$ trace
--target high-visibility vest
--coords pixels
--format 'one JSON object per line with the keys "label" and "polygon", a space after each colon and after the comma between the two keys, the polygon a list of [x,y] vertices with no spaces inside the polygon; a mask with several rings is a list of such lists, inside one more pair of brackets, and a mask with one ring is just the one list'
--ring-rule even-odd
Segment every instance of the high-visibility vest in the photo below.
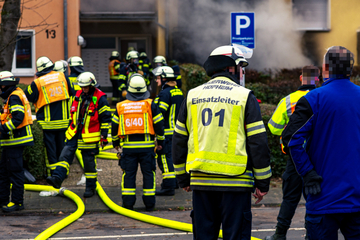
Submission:
{"label": "high-visibility vest", "polygon": [[[99,142],[101,138],[101,134],[100,129],[101,125],[99,121],[98,104],[101,97],[106,94],[100,90],[95,88],[92,98],[92,100],[87,107],[84,117],[84,121],[81,135],[84,142],[87,143],[94,143]],[[70,112],[71,112],[71,122],[66,132],[66,137],[69,141],[72,137],[76,135],[78,127],[78,121],[82,100],[80,96],[83,91],[77,91],[76,96],[72,104]]]}
{"label": "high-visibility vest", "polygon": [[119,73],[115,70],[115,66],[114,68],[116,62],[120,64],[121,62],[119,60],[115,59],[111,61],[110,62],[108,66],[109,71],[110,79],[118,80],[119,78]]}
{"label": "high-visibility vest", "polygon": [[78,84],[77,77],[69,77],[71,76],[68,77],[72,85],[74,90],[76,91],[81,90],[81,88]]}
{"label": "high-visibility vest", "polygon": [[[24,118],[21,124],[16,127],[16,129],[19,129],[23,127],[28,125],[33,124],[32,118],[31,109],[29,102],[25,94],[20,88],[16,88],[9,96],[8,98],[9,100],[12,95],[15,95],[19,97],[24,107]],[[3,112],[1,115],[1,123],[2,125],[9,121],[12,117],[12,115],[9,108],[9,101],[7,101],[3,108]]]}
{"label": "high-visibility vest", "polygon": [[281,100],[269,121],[268,126],[272,134],[277,135],[281,135],[285,127],[289,121],[289,119],[292,114],[295,110],[295,107],[299,99],[305,95],[310,91],[308,90],[298,90],[288,95]]}
{"label": "high-visibility vest", "polygon": [[244,122],[245,108],[250,90],[244,88],[227,78],[222,76],[217,77],[202,85],[189,91],[187,98],[187,125],[189,134],[188,147],[188,153],[186,167],[186,172],[195,171],[211,174],[220,174],[230,176],[245,174],[248,157],[246,150],[246,135]]}
{"label": "high-visibility vest", "polygon": [[34,80],[38,90],[39,94],[38,101],[33,105],[36,107],[36,111],[42,107],[51,103],[58,101],[69,99],[68,85],[64,74],[60,72],[52,71],[51,72]]}
{"label": "high-visibility vest", "polygon": [[148,134],[155,135],[153,124],[153,120],[151,108],[152,99],[146,99],[139,101],[131,101],[127,100],[117,103],[116,107],[119,117],[119,121],[118,136],[122,138],[126,135],[135,134]]}

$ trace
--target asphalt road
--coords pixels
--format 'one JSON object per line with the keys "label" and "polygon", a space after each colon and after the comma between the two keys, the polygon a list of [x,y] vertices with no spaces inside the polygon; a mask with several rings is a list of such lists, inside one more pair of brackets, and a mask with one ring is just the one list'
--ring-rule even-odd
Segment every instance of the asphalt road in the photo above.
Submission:
{"label": "asphalt road", "polygon": [[[90,239],[123,239],[123,238],[140,240],[161,239],[170,239],[189,240],[193,238],[192,234],[144,223],[112,212],[94,213],[86,212],[82,217],[64,229],[52,236],[50,239],[63,240]],[[38,234],[70,214],[32,214],[31,216],[15,215],[0,215],[0,239],[34,239]],[[261,207],[252,209],[253,215],[252,236],[262,239],[267,235],[271,235],[275,232],[276,219],[279,207]],[[294,217],[292,225],[287,235],[287,239],[296,240],[304,239],[305,234],[304,221],[305,207],[299,207]],[[190,211],[157,211],[150,213],[151,215],[183,222],[191,223],[190,215]],[[340,240],[344,239],[340,233]]]}

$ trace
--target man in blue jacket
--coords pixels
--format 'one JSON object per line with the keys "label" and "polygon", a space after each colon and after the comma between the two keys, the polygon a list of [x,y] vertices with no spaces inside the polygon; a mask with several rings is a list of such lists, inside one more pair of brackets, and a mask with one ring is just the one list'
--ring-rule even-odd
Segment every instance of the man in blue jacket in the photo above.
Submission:
{"label": "man in blue jacket", "polygon": [[323,86],[310,92],[299,100],[287,126],[282,134],[285,151],[291,155],[298,172],[303,177],[305,193],[307,197],[306,209],[307,213],[306,220],[309,239],[337,239],[339,228],[346,239],[360,239],[360,179],[359,175],[360,157],[360,87],[349,81],[354,62],[353,54],[345,48],[340,46],[334,46],[329,48],[324,58],[322,75],[324,80]]}

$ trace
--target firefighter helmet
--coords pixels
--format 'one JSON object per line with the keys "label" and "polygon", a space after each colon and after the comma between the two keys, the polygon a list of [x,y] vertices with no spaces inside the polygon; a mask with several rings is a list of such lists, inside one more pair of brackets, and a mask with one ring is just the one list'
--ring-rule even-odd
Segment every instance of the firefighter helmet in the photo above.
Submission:
{"label": "firefighter helmet", "polygon": [[129,61],[132,59],[134,59],[138,58],[138,52],[136,51],[129,51],[126,55],[126,60]]}
{"label": "firefighter helmet", "polygon": [[208,58],[204,63],[204,67],[208,76],[212,76],[214,73],[222,71],[227,67],[236,66],[244,67],[248,66],[248,63],[243,54],[241,50],[235,46],[225,45],[227,46],[221,46],[213,50]]}
{"label": "firefighter helmet", "polygon": [[93,73],[89,72],[83,72],[77,77],[78,85],[81,87],[91,86],[95,86],[97,83],[97,82]]}
{"label": "firefighter helmet", "polygon": [[117,51],[112,51],[111,56],[112,57],[118,58],[119,56],[119,52]]}
{"label": "firefighter helmet", "polygon": [[162,56],[158,55],[160,56],[156,56],[153,61],[155,63],[160,63],[164,66],[165,65],[167,65],[166,60],[166,58]]}
{"label": "firefighter helmet", "polygon": [[55,71],[62,72],[64,73],[66,70],[68,65],[66,61],[62,60],[58,60],[60,61],[56,61],[54,64],[54,66],[53,70]]}
{"label": "firefighter helmet", "polygon": [[174,72],[172,68],[168,66],[161,66],[156,68],[151,72],[155,75],[153,76],[161,76],[163,80],[163,78],[164,78],[168,79],[173,78],[175,77]]}
{"label": "firefighter helmet", "polygon": [[37,70],[39,72],[43,71],[45,69],[53,66],[53,63],[48,57],[44,56],[43,57],[39,57],[36,62]]}
{"label": "firefighter helmet", "polygon": [[7,71],[3,71],[1,72],[0,73],[0,86],[4,86],[17,85],[19,82],[19,78],[15,78],[13,74],[11,72]]}
{"label": "firefighter helmet", "polygon": [[144,52],[141,52],[139,55],[140,58],[146,58],[147,56],[148,55]]}
{"label": "firefighter helmet", "polygon": [[72,67],[79,66],[83,66],[83,61],[80,57],[76,56],[72,56],[74,57],[70,57],[68,60],[69,66]]}
{"label": "firefighter helmet", "polygon": [[136,74],[132,74],[129,80],[129,86],[128,86],[126,98],[131,101],[136,101],[146,99],[150,97],[150,93],[147,89],[147,86],[145,80],[141,74],[140,74],[134,73]]}

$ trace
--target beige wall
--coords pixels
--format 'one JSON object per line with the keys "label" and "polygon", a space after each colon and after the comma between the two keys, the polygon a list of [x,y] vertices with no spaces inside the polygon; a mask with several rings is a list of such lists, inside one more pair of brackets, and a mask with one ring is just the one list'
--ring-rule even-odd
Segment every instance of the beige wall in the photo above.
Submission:
{"label": "beige wall", "polygon": [[[64,21],[63,0],[53,0],[38,8],[37,5],[42,5],[37,1],[27,1],[25,4],[21,21],[20,29],[35,29],[35,59],[41,56],[48,56],[53,62],[64,59]],[[79,18],[80,0],[67,0],[68,20],[68,56],[80,55],[80,46],[77,45],[77,37],[80,33],[80,23]],[[22,77],[20,81],[21,83],[30,84],[34,77]],[[55,38],[49,36],[48,38],[46,30],[55,30]]]}
{"label": "beige wall", "polygon": [[327,48],[336,45],[344,46],[345,47],[355,54],[355,65],[358,65],[357,58],[357,30],[360,26],[360,4],[359,0],[329,0],[330,4],[330,32],[308,32],[307,34],[312,40],[316,46],[314,50],[318,60],[319,60],[320,64]]}

